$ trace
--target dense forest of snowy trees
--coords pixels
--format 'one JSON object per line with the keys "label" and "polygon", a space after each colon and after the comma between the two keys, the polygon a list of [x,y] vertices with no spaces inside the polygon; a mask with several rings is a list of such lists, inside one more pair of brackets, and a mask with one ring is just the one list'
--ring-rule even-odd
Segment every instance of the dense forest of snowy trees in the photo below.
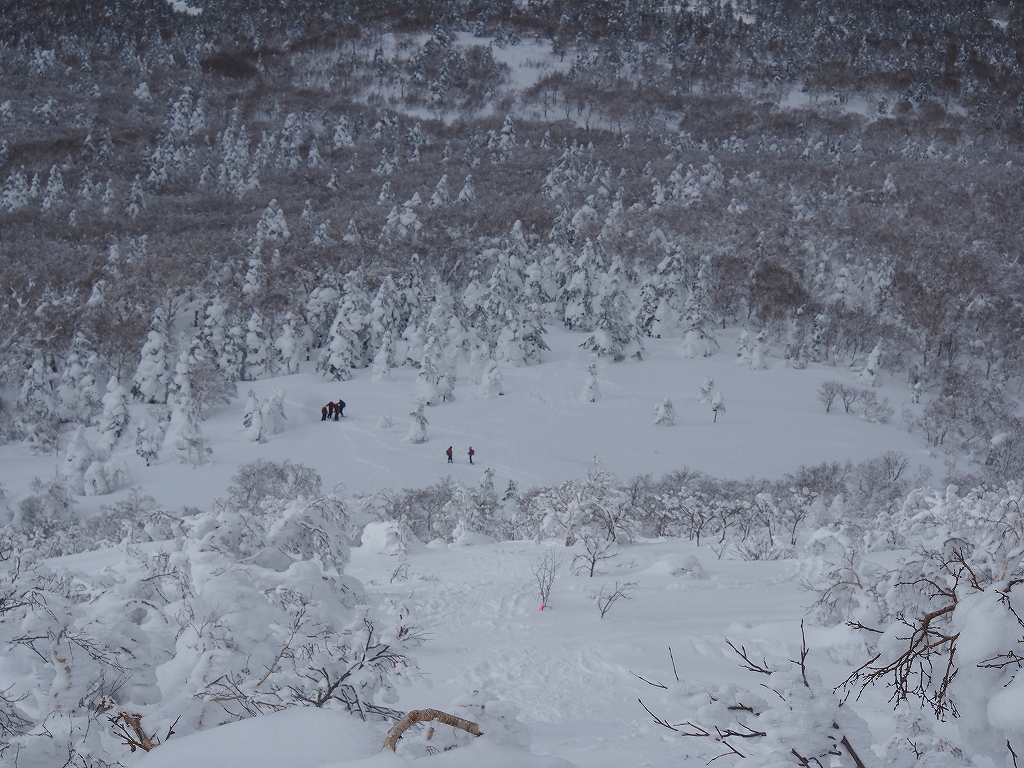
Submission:
{"label": "dense forest of snowy trees", "polygon": [[[1020,480],[1024,464],[1024,275],[1020,261],[1019,199],[1024,156],[1024,18],[1015,3],[854,2],[795,0],[677,5],[589,0],[249,3],[88,2],[4,5],[0,27],[0,438],[62,456],[59,476],[37,482],[0,538],[5,570],[3,655],[39,677],[62,675],[54,661],[70,649],[89,661],[30,710],[13,687],[0,693],[5,745],[28,743],[39,713],[60,712],[83,766],[102,739],[88,724],[107,697],[124,696],[165,730],[179,711],[184,731],[330,695],[339,706],[386,717],[393,679],[417,671],[408,653],[421,639],[401,605],[387,619],[371,614],[346,575],[349,510],[300,465],[245,467],[216,509],[178,521],[140,493],[86,521],[74,519],[74,494],[101,495],[125,484],[111,448],[127,440],[147,463],[166,450],[195,465],[209,460],[202,420],[254,380],[314,369],[339,382],[366,368],[377,381],[402,365],[418,371],[410,442],[422,439],[430,407],[454,396],[456,361],[467,364],[483,398],[502,394],[501,369],[544,362],[546,326],[563,325],[597,358],[643,358],[646,338],[673,338],[687,357],[726,353],[756,369],[769,354],[798,369],[812,362],[854,368],[862,385],[823,384],[819,404],[883,421],[897,416],[871,389],[882,370],[902,376],[924,410],[904,423],[932,447],[970,459],[976,471],[945,493],[914,491],[904,457],[893,452],[860,464],[804,467],[778,481],[724,481],[693,472],[620,481],[596,467],[586,479],[543,489],[435,487],[377,494],[360,502],[404,537],[594,540],[599,547],[641,536],[680,536],[748,560],[794,556],[801,533],[821,568],[807,577],[821,623],[855,622],[876,658],[851,674],[848,689],[883,681],[941,715],[978,699],[967,660],[957,680],[951,636],[970,604],[984,604],[1004,637],[1020,635]],[[280,633],[273,648],[239,645],[215,667],[198,650],[225,627],[192,624],[209,570],[190,570],[191,559],[243,573],[249,583],[222,587]],[[120,540],[175,540],[174,559],[126,563],[89,585],[68,584],[36,560]],[[160,711],[146,659],[100,651],[139,629],[128,619],[99,627],[83,607],[96,598],[114,615],[153,617],[145,648],[183,647]],[[282,394],[260,401],[250,389],[245,412],[247,435],[264,441],[280,424]],[[998,666],[1000,685],[986,684],[985,697],[1013,684],[1021,657],[1010,641],[968,661]],[[920,550],[901,572],[867,568],[861,555],[889,547]],[[315,635],[338,652],[331,663],[272,653]],[[1001,745],[1015,734],[976,722],[974,741]],[[700,394],[717,419],[726,402],[710,380]],[[260,681],[240,673],[246,652],[269,671]],[[739,349],[722,349],[719,331],[742,327]],[[291,589],[311,579],[324,588],[315,602]],[[666,397],[653,420],[671,425],[676,410]],[[593,366],[582,399],[600,398]],[[908,679],[906,669],[941,668],[948,672]],[[892,641],[908,625],[924,644]],[[146,405],[144,422],[128,421],[132,402]],[[38,623],[31,638],[14,630],[15,621]],[[958,586],[928,593],[923,583]]]}
{"label": "dense forest of snowy trees", "polygon": [[[0,24],[0,54],[6,74],[0,95],[0,211],[4,232],[0,318],[0,437],[50,448],[61,432],[100,417],[105,398],[125,388],[166,421],[176,403],[195,421],[243,381],[297,370],[311,355],[327,376],[343,380],[354,367],[420,366],[432,402],[456,352],[517,366],[542,360],[545,323],[587,332],[588,347],[615,360],[641,354],[647,336],[678,336],[690,356],[716,352],[715,328],[739,324],[795,367],[814,361],[898,371],[933,404],[921,429],[931,443],[969,453],[1000,480],[1024,466],[1024,430],[1009,404],[1020,384],[1022,310],[1013,200],[1021,168],[1020,19],[1014,6],[763,3],[729,13],[717,4],[671,10],[646,3],[405,4],[399,20],[356,4],[310,4],[288,11],[214,4],[191,16],[160,3],[78,4],[23,19],[15,5]],[[503,54],[530,40],[550,45],[550,67],[518,88]],[[123,25],[88,24],[115,13]]]}

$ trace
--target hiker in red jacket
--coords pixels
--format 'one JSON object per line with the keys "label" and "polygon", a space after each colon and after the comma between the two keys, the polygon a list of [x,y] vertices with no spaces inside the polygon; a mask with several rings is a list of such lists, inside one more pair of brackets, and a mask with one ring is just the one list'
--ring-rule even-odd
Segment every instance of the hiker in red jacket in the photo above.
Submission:
{"label": "hiker in red jacket", "polygon": [[330,404],[323,406],[321,411],[322,415],[321,421],[327,421],[329,416],[329,408]]}
{"label": "hiker in red jacket", "polygon": [[449,446],[446,451],[447,463],[453,463],[453,447]]}
{"label": "hiker in red jacket", "polygon": [[474,449],[470,446],[468,450],[469,463],[473,465],[473,457],[475,453]]}

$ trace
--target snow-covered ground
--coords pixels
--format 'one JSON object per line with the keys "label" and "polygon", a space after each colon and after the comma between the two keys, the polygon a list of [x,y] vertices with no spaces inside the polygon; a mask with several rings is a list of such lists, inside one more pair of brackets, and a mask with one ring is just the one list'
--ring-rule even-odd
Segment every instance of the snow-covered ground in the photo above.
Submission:
{"label": "snow-covered ground", "polygon": [[[861,386],[853,370],[816,365],[793,371],[779,359],[767,357],[765,370],[735,364],[737,330],[719,333],[720,352],[708,358],[685,359],[678,339],[648,339],[643,361],[598,362],[600,401],[581,402],[590,354],[578,346],[587,336],[552,328],[546,338],[551,349],[540,366],[502,369],[505,396],[482,398],[466,364],[460,366],[454,402],[427,409],[427,443],[415,445],[405,441],[416,400],[414,368],[394,369],[391,381],[372,382],[369,369],[355,371],[351,382],[330,382],[311,369],[295,375],[239,384],[238,398],[201,425],[214,450],[211,463],[193,470],[166,454],[149,468],[136,456],[130,440],[123,440],[119,449],[130,468],[132,481],[171,510],[186,505],[204,508],[225,489],[238,465],[260,458],[306,464],[320,471],[326,490],[340,485],[347,494],[365,494],[381,489],[421,488],[450,475],[457,482],[476,485],[484,469],[493,468],[499,492],[513,479],[521,490],[585,477],[595,459],[624,482],[639,473],[661,474],[684,467],[727,478],[765,477],[775,479],[802,466],[828,461],[860,461],[888,450],[902,451],[910,460],[911,473],[922,466],[938,474],[944,471],[942,459],[930,454],[922,438],[906,432],[899,417],[904,408],[915,409],[904,379],[884,377],[878,398],[888,398],[896,414],[888,424],[874,424],[845,413],[840,403],[827,415],[816,394],[823,381],[838,380],[849,386]],[[288,428],[265,444],[249,443],[241,420],[249,387],[262,399],[283,388]],[[27,490],[32,477],[52,474],[61,457],[33,457],[18,445],[0,446],[0,480],[13,498]],[[701,387],[709,377],[724,400],[726,412],[715,421],[710,404],[698,401]],[[678,415],[674,427],[654,426],[655,409],[664,398],[671,398]],[[340,398],[348,403],[343,421],[321,423],[321,405]],[[111,497],[82,498],[81,512],[110,502]],[[456,461],[448,466],[444,450],[452,444]],[[475,448],[475,466],[468,465],[468,447]],[[135,420],[143,418],[144,408],[136,406]]]}
{"label": "snow-covered ground", "polygon": [[[260,398],[285,388],[287,428],[263,445],[247,441],[241,421],[246,392],[201,425],[213,448],[213,463],[194,469],[166,456],[147,468],[126,443],[121,450],[135,484],[171,511],[186,505],[208,509],[241,464],[260,458],[315,466],[328,489],[338,484],[350,495],[429,485],[449,475],[457,483],[475,486],[490,467],[499,493],[511,479],[522,489],[585,477],[595,458],[623,482],[637,473],[662,474],[685,466],[722,477],[778,477],[803,465],[870,458],[888,450],[902,451],[915,471],[943,472],[941,458],[928,454],[920,438],[903,430],[898,413],[911,405],[905,382],[887,378],[877,392],[888,399],[898,415],[888,424],[871,424],[837,409],[827,415],[816,394],[822,382],[835,379],[857,386],[855,371],[816,366],[794,371],[770,356],[761,371],[735,364],[736,331],[720,333],[720,353],[705,359],[684,359],[677,340],[649,340],[643,362],[598,363],[600,401],[581,401],[589,355],[577,346],[584,337],[555,329],[546,337],[552,348],[541,366],[503,370],[505,396],[481,398],[465,364],[460,368],[455,401],[428,409],[427,443],[415,445],[404,440],[415,400],[414,371],[397,369],[391,381],[373,382],[367,369],[346,383],[328,382],[313,371],[250,384]],[[364,583],[371,598],[399,597],[408,601],[428,639],[415,655],[425,679],[402,689],[397,709],[448,708],[475,697],[517,709],[521,733],[511,741],[481,739],[471,745],[415,761],[427,766],[575,766],[579,768],[703,765],[724,751],[713,739],[685,739],[657,724],[637,699],[671,720],[673,703],[654,682],[679,678],[713,686],[731,681],[757,687],[725,642],[727,637],[759,659],[797,659],[801,620],[812,597],[803,590],[797,561],[720,561],[711,548],[679,540],[640,541],[626,546],[593,577],[573,574],[567,551],[547,606],[541,611],[533,568],[558,543],[508,542],[461,546],[434,543],[408,552],[407,568],[396,578],[398,559],[369,534],[366,545],[354,548],[348,572]],[[277,768],[405,765],[409,758],[378,753],[386,727],[319,710],[302,709],[170,740],[136,762],[140,766]],[[809,666],[832,686],[843,679],[855,658],[848,634],[808,626]],[[31,478],[54,472],[58,457],[34,457],[19,445],[0,446],[0,480],[12,500],[27,492]],[[882,692],[871,692],[854,706],[883,740],[892,723]],[[627,582],[629,594],[601,616],[594,595]],[[347,402],[346,417],[337,423],[320,422],[321,404],[341,397]],[[709,378],[727,406],[715,423],[710,405],[697,398]],[[679,414],[674,426],[655,426],[654,408],[668,396]],[[87,514],[125,494],[80,498],[79,511]],[[90,570],[98,565],[92,552],[66,561]],[[444,461],[447,446],[454,446],[455,464]],[[470,445],[477,451],[473,467],[465,456]]]}

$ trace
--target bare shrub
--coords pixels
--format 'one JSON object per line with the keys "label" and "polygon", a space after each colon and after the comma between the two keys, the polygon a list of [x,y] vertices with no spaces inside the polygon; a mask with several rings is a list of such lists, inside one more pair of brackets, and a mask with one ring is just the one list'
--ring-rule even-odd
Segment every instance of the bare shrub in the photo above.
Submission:
{"label": "bare shrub", "polygon": [[614,585],[602,587],[600,591],[593,597],[600,613],[600,618],[604,618],[614,604],[621,599],[630,600],[631,594],[637,586],[635,582],[627,582],[623,583],[616,581]]}
{"label": "bare shrub", "polygon": [[574,556],[572,572],[577,575],[585,573],[590,577],[594,576],[599,563],[613,559],[619,555],[613,551],[615,542],[588,533],[583,535],[581,541],[584,551]]}
{"label": "bare shrub", "polygon": [[532,568],[537,590],[537,595],[541,602],[541,610],[548,606],[550,596],[558,570],[562,564],[562,559],[553,548],[546,550],[544,555],[533,563]]}

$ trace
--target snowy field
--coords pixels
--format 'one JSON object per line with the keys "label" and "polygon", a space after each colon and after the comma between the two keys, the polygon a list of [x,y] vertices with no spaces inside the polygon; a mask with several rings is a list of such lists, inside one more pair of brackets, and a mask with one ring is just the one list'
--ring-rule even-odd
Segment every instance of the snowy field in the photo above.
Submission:
{"label": "snowy field", "polygon": [[[580,768],[699,766],[726,751],[714,739],[685,738],[657,724],[638,701],[677,724],[681,703],[652,683],[681,681],[713,686],[733,682],[756,689],[758,678],[742,669],[726,638],[756,658],[785,662],[799,657],[802,619],[812,598],[801,587],[800,562],[719,560],[712,549],[683,540],[643,540],[623,547],[592,576],[572,573],[572,554],[557,542],[508,542],[455,546],[437,542],[410,550],[403,564],[375,526],[353,550],[348,573],[363,582],[372,601],[392,597],[408,601],[428,640],[414,654],[424,678],[401,689],[396,709],[432,708],[473,713],[473,702],[487,701],[503,723],[473,744],[414,761],[427,766],[576,766]],[[942,473],[942,463],[901,427],[898,413],[911,404],[903,381],[886,380],[879,389],[898,414],[889,424],[872,424],[835,409],[827,415],[816,394],[824,380],[857,384],[855,371],[814,366],[797,371],[770,357],[761,371],[735,364],[735,331],[720,334],[721,351],[708,359],[683,359],[676,340],[648,340],[644,362],[598,363],[599,402],[581,402],[589,355],[578,347],[582,336],[553,330],[543,365],[503,370],[505,396],[482,398],[465,364],[459,371],[455,401],[427,409],[427,443],[406,442],[415,395],[413,371],[398,368],[391,381],[373,382],[365,369],[348,382],[332,383],[311,372],[251,384],[261,399],[284,388],[287,428],[263,445],[247,441],[241,421],[246,391],[201,426],[213,449],[212,463],[195,469],[166,457],[147,468],[127,444],[122,450],[132,481],[170,511],[188,505],[208,510],[240,465],[257,458],[304,463],[320,471],[326,489],[339,485],[350,496],[429,485],[449,475],[457,484],[476,485],[489,467],[499,492],[512,480],[521,490],[585,477],[596,458],[623,483],[636,473],[662,474],[685,466],[727,478],[778,477],[803,465],[870,458],[891,449],[908,456],[912,472]],[[143,768],[314,768],[406,765],[413,757],[378,752],[387,727],[320,710],[291,711],[172,739],[134,763]],[[860,649],[847,633],[807,626],[808,666],[830,686],[842,681]],[[33,478],[54,472],[57,458],[33,457],[17,444],[0,447],[0,480],[14,502]],[[893,721],[882,691],[871,691],[855,706],[884,742]],[[563,558],[547,607],[541,611],[533,568],[550,551]],[[715,423],[710,405],[697,399],[701,387],[710,377],[727,407]],[[114,554],[91,553],[62,559],[65,567],[95,570]],[[629,583],[629,594],[601,615],[595,595]],[[668,396],[679,414],[674,426],[655,426],[654,409]],[[321,404],[340,397],[347,402],[345,419],[321,423]],[[125,494],[80,498],[78,510],[85,515]],[[447,445],[454,446],[455,464],[444,462]],[[470,444],[477,453],[474,467],[465,457]]]}
{"label": "snowy field", "polygon": [[[545,337],[551,349],[540,366],[502,369],[505,396],[483,399],[465,363],[460,367],[454,402],[427,409],[427,443],[415,445],[405,441],[416,400],[414,368],[393,369],[391,381],[372,382],[369,369],[357,370],[350,382],[330,382],[312,370],[295,375],[239,384],[238,398],[201,425],[214,450],[211,463],[193,470],[168,455],[147,468],[125,440],[120,449],[131,470],[131,480],[171,510],[186,505],[204,508],[225,489],[238,465],[259,458],[305,464],[319,470],[326,490],[339,485],[347,495],[366,494],[384,488],[421,488],[450,475],[457,483],[476,484],[485,468],[493,469],[499,492],[513,479],[521,490],[585,477],[595,458],[623,482],[639,473],[662,474],[685,467],[725,478],[777,478],[802,466],[829,461],[860,461],[893,449],[905,453],[914,468],[943,472],[943,461],[929,454],[922,438],[905,432],[899,414],[910,405],[910,391],[903,379],[888,379],[875,391],[888,398],[896,414],[889,424],[872,424],[845,413],[840,404],[827,415],[816,394],[822,382],[834,380],[859,387],[855,371],[812,364],[805,370],[791,370],[780,360],[768,357],[765,369],[755,371],[735,363],[736,330],[719,334],[720,352],[710,358],[686,359],[679,354],[679,339],[648,339],[643,361],[598,362],[599,402],[580,402],[591,354],[577,347],[587,336],[554,329]],[[241,420],[249,387],[263,400],[283,388],[287,428],[264,444],[249,443]],[[12,498],[27,490],[32,477],[52,473],[61,458],[39,459],[17,445],[0,446],[1,481]],[[699,401],[700,388],[709,377],[723,397],[727,411],[716,423],[709,403]],[[667,396],[679,414],[673,427],[655,427],[655,409]],[[321,405],[340,398],[347,402],[344,421],[321,423]],[[81,498],[80,511],[110,503],[110,497]],[[447,466],[444,449],[452,444],[456,463]],[[468,447],[476,450],[475,467],[468,466]],[[145,410],[137,406],[137,421]]]}

